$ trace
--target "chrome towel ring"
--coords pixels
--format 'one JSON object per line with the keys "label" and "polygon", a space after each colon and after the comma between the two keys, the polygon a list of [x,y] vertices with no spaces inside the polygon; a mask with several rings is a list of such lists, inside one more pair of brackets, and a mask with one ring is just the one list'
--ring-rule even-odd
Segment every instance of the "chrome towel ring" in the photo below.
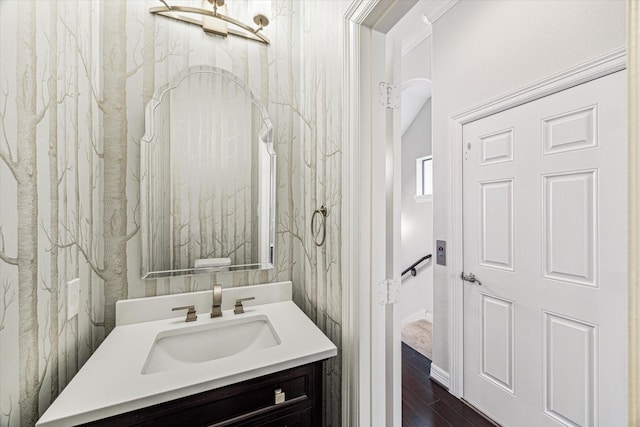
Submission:
{"label": "chrome towel ring", "polygon": [[[321,246],[324,244],[326,237],[326,218],[328,214],[328,210],[324,204],[318,209],[315,209],[312,216],[311,221],[311,232],[313,241],[316,246]],[[321,222],[318,224],[316,224],[316,217],[320,215]]]}

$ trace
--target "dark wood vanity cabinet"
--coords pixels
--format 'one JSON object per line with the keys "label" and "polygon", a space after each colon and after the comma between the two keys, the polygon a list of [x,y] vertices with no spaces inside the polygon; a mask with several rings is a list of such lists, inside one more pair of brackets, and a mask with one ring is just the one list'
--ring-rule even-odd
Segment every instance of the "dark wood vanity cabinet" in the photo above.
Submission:
{"label": "dark wood vanity cabinet", "polygon": [[[193,426],[252,426],[277,427],[322,426],[322,361],[312,363],[223,387],[85,424],[89,426],[176,426],[182,427]],[[284,402],[275,404],[275,391],[280,388],[285,394]]]}

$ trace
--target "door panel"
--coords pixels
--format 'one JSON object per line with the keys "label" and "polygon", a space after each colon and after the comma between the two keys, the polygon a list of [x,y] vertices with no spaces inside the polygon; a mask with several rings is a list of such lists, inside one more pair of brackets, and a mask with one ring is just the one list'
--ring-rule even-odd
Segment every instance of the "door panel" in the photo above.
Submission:
{"label": "door panel", "polygon": [[596,425],[596,394],[597,358],[596,351],[597,327],[586,323],[547,312],[544,312],[544,375],[545,413],[567,425],[591,426]]}
{"label": "door panel", "polygon": [[513,351],[514,339],[513,302],[485,294],[480,292],[482,312],[481,318],[482,330],[482,365],[481,375],[513,394],[514,353]]}
{"label": "door panel", "polygon": [[464,299],[464,398],[505,426],[625,426],[627,421],[626,254],[626,187],[626,74],[622,71],[479,120],[463,127],[464,154],[463,169],[464,271],[475,275],[482,284],[465,282]]}
{"label": "door panel", "polygon": [[507,129],[509,130],[501,131],[488,135],[479,138],[481,146],[480,151],[480,160],[479,164],[482,166],[499,163],[507,162],[513,160],[513,129]]}
{"label": "door panel", "polygon": [[557,116],[543,119],[543,155],[559,153],[586,148],[593,148],[597,146],[597,141],[596,137],[597,131],[596,125],[597,121],[597,105],[593,105],[588,107],[561,114]]}
{"label": "door panel", "polygon": [[481,246],[482,250],[480,264],[484,266],[513,271],[513,254],[514,246],[513,223],[513,180],[499,181],[480,183],[481,201],[480,213],[481,217]]}
{"label": "door panel", "polygon": [[549,175],[543,176],[543,251],[544,273],[542,277],[591,286],[598,286],[595,280],[597,263],[596,254],[596,247],[597,219],[596,215],[597,197],[596,193],[597,171],[591,170],[555,175]]}

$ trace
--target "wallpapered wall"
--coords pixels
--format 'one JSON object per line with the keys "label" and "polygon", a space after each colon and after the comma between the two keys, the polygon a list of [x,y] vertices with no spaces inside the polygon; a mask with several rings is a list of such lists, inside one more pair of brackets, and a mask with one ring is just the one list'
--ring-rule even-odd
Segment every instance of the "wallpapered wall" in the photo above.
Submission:
{"label": "wallpapered wall", "polygon": [[[340,212],[341,208],[341,49],[343,1],[324,8],[321,1],[274,0],[271,4],[270,47],[241,39],[210,37],[194,26],[151,16],[146,10],[157,1],[123,0],[105,2],[96,0],[2,1],[0,8],[0,426],[33,425],[114,326],[114,302],[119,299],[207,289],[215,282],[230,286],[281,280],[294,281],[294,300],[340,348],[341,302]],[[144,130],[144,107],[156,88],[190,65],[214,65],[231,71],[247,82],[268,109],[274,123],[277,177],[276,267],[269,271],[142,282],[140,278],[139,187],[139,142]],[[340,425],[340,354],[325,365],[325,424]],[[311,240],[309,225],[312,210],[324,202],[329,207],[327,242],[318,249]],[[66,283],[77,276],[81,279],[80,314],[67,321]],[[229,0],[230,13],[248,20],[251,0]]]}

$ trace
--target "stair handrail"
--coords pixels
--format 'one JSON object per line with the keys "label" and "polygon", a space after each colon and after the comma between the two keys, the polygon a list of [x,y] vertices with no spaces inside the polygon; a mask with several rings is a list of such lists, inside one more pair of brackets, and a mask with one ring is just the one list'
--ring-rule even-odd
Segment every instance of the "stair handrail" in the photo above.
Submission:
{"label": "stair handrail", "polygon": [[410,266],[402,272],[401,276],[403,276],[410,271],[412,276],[416,276],[417,272],[416,267],[421,263],[426,260],[431,258],[433,254],[426,254],[428,255],[424,256],[415,262]]}

